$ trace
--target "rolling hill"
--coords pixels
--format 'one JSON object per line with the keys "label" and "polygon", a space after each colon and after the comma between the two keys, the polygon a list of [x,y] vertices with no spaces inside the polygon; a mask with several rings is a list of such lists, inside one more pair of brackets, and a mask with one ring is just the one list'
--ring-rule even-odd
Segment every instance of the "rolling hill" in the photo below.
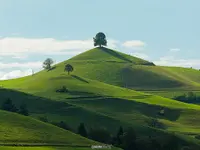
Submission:
{"label": "rolling hill", "polygon": [[89,147],[97,142],[92,141],[87,139],[68,131],[55,126],[50,124],[39,121],[30,117],[23,116],[18,114],[0,110],[0,134],[1,132],[0,139],[0,145],[21,145],[31,145],[31,144],[35,145],[39,144],[40,145],[50,145],[59,144],[69,146],[69,147],[74,146],[78,146],[82,147],[86,146]]}
{"label": "rolling hill", "polygon": [[[0,104],[9,96],[18,107],[21,102],[26,103],[30,111],[32,117],[37,119],[42,116],[46,116],[52,122],[66,121],[75,131],[80,122],[84,122],[87,128],[99,126],[105,127],[114,134],[121,125],[125,127],[132,126],[142,135],[148,136],[154,134],[169,134],[172,132],[179,134],[183,138],[200,144],[199,140],[194,137],[200,135],[200,130],[199,126],[200,118],[200,105],[189,104],[158,96],[141,92],[134,90],[155,90],[166,91],[199,89],[199,85],[198,76],[200,76],[200,72],[196,70],[183,68],[155,66],[153,63],[105,48],[95,48],[54,66],[50,71],[44,70],[34,75],[16,79],[0,81],[0,85],[3,87],[0,91],[1,97]],[[74,72],[70,75],[63,71],[64,65],[69,63],[75,67]],[[156,128],[149,125],[152,119],[156,119],[162,127]],[[67,88],[68,92],[65,93],[55,92],[64,86]],[[164,116],[157,115],[162,110],[166,111]]]}
{"label": "rolling hill", "polygon": [[[17,149],[21,150],[22,149],[27,150],[31,149],[46,150],[65,150],[63,149],[87,150],[91,149],[92,144],[93,145],[102,145],[102,143],[90,140],[74,133],[55,126],[51,124],[42,122],[37,119],[35,119],[32,117],[24,116],[19,114],[6,111],[0,110],[0,123],[1,121],[0,128],[0,149],[7,150]],[[119,150],[119,148],[112,147],[112,149],[117,150]],[[41,113],[42,110],[39,106],[38,109]],[[32,105],[31,104],[29,100],[28,101],[30,107]],[[23,96],[18,97],[23,99]],[[44,106],[46,107],[47,106],[48,108],[48,104]],[[4,93],[9,94],[4,91]],[[12,94],[14,94],[13,92],[12,90]],[[42,113],[45,114],[45,112]]]}
{"label": "rolling hill", "polygon": [[70,59],[63,63],[59,64],[59,67],[63,67],[64,63],[71,63],[75,68],[74,73],[84,77],[114,85],[130,88],[135,90],[146,91],[152,91],[160,90],[158,91],[173,90],[200,90],[200,71],[191,68],[171,67],[160,66],[156,66],[152,63],[138,58],[105,48],[95,48],[84,53],[78,55]]}

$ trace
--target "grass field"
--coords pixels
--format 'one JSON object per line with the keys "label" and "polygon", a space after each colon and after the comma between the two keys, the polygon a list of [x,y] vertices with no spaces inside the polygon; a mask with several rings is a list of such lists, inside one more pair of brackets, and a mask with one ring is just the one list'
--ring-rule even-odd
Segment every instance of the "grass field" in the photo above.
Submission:
{"label": "grass field", "polygon": [[[173,132],[179,133],[185,138],[191,141],[200,142],[193,137],[200,134],[200,130],[199,126],[200,120],[200,105],[189,104],[158,96],[155,94],[163,93],[167,95],[176,91],[181,92],[194,89],[198,91],[200,84],[200,72],[196,70],[183,68],[153,66],[150,62],[107,49],[100,49],[96,48],[73,58],[62,63],[55,65],[52,70],[48,71],[44,70],[32,76],[9,80],[1,81],[0,84],[3,88],[0,91],[1,97],[0,104],[8,97],[12,99],[14,103],[18,106],[22,103],[26,103],[30,112],[31,116],[37,119],[42,116],[47,116],[51,122],[58,122],[63,120],[75,130],[80,123],[84,122],[87,128],[92,127],[101,126],[106,128],[115,134],[120,125],[125,127],[132,126],[142,135],[156,134],[167,134]],[[149,123],[153,118],[158,120],[164,127],[157,129],[149,127]],[[72,64],[75,68],[74,72],[70,75],[63,71],[64,67],[68,63]],[[69,136],[63,132],[62,134],[56,134],[62,130],[55,131],[55,135],[60,135],[54,138],[60,141],[65,141],[65,138]],[[70,91],[66,93],[59,93],[55,91],[61,88],[64,86]],[[71,143],[81,143],[77,136],[72,139]],[[132,90],[134,89],[148,91],[154,95]],[[166,111],[164,117],[157,114],[163,109]],[[47,138],[52,137],[44,134],[43,127],[40,127],[41,133]],[[34,135],[33,138],[37,139],[39,137]],[[27,128],[32,125],[27,124]],[[24,136],[29,136],[22,132]],[[2,124],[2,127],[7,126]],[[129,87],[129,89],[122,87]],[[46,141],[52,141],[48,139]],[[86,144],[87,142],[82,142]]]}
{"label": "grass field", "polygon": [[[33,113],[33,116],[43,115],[46,111],[46,115],[53,121],[57,121],[64,120],[70,123],[69,125],[77,127],[80,122],[86,122],[86,126],[94,126],[100,123],[101,125],[106,127],[110,130],[114,131],[113,126],[122,124],[126,126],[131,125],[136,127],[140,132],[153,132],[147,128],[147,122],[152,118],[156,118],[159,111],[164,107],[167,115],[163,118],[159,118],[166,126],[166,130],[173,131],[177,131],[183,133],[187,133],[186,130],[176,130],[180,127],[188,128],[197,134],[200,133],[197,125],[190,126],[190,116],[181,115],[182,110],[188,112],[194,109],[193,113],[198,117],[192,121],[200,122],[200,117],[196,114],[200,112],[200,106],[191,104],[188,104],[157,96],[134,91],[132,90],[110,85],[96,81],[76,76],[76,77],[62,74],[58,76],[54,72],[45,72],[31,77],[22,78],[27,82],[32,82],[32,80],[38,80],[40,84],[39,87],[42,88],[37,91],[38,82],[31,83],[27,83],[28,86],[21,84],[21,86],[16,86],[13,84],[19,84],[20,80],[13,80],[12,85],[5,83],[11,81],[6,81],[2,82],[3,86],[14,89],[23,91],[28,92],[33,94],[32,101],[30,97],[27,103]],[[55,93],[56,89],[63,86],[64,85],[71,91],[68,93]],[[188,120],[187,124],[183,124],[177,119],[181,116],[184,117],[186,121]],[[35,95],[42,97],[37,102],[34,97]],[[55,106],[61,107],[60,111],[56,111],[57,107]],[[18,102],[18,98],[12,100]],[[48,101],[47,105],[43,104]],[[118,126],[116,126],[115,131],[117,130]],[[84,98],[84,96],[88,96],[88,98]],[[42,110],[45,112],[37,112]],[[40,82],[38,78],[42,79]],[[20,93],[19,97],[22,96]]]}
{"label": "grass field", "polygon": [[[1,150],[91,150],[91,148],[78,148],[72,147],[74,148],[68,147],[1,147],[0,146]],[[99,148],[101,149],[96,149],[98,150],[102,149],[103,150],[107,150],[103,148]],[[117,148],[111,148],[114,150],[116,149],[117,150]]]}
{"label": "grass field", "polygon": [[132,88],[136,90],[156,90],[160,91],[164,90],[169,91],[176,89],[177,90],[200,90],[200,71],[190,68],[173,67],[157,66],[149,65],[149,62],[138,58],[123,54],[119,52],[114,52],[114,55],[112,50],[95,48],[91,50],[70,59],[65,62],[58,65],[58,71],[60,67],[63,69],[65,63],[71,63],[75,68],[74,73],[79,75],[83,77],[89,78],[95,80],[101,81],[106,83],[124,87]]}
{"label": "grass field", "polygon": [[4,111],[0,111],[0,123],[1,121],[0,128],[0,134],[1,132],[0,139],[0,144],[3,143],[62,143],[72,145],[89,146],[93,144],[95,144],[95,142],[82,137],[66,130],[57,127],[37,120],[30,117],[23,116],[16,113],[13,113]]}

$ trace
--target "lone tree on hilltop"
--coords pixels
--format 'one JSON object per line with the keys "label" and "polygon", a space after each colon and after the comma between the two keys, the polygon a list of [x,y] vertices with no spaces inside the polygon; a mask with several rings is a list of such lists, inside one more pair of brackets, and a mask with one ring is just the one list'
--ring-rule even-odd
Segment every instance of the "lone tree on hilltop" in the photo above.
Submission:
{"label": "lone tree on hilltop", "polygon": [[66,65],[65,66],[64,71],[67,71],[68,73],[69,76],[69,73],[73,71],[74,69],[72,65],[68,64]]}
{"label": "lone tree on hilltop", "polygon": [[94,38],[93,37],[94,42],[94,46],[97,46],[102,47],[102,45],[105,46],[107,46],[107,42],[105,34],[101,32],[99,32],[99,34],[98,32]]}
{"label": "lone tree on hilltop", "polygon": [[47,58],[43,63],[43,68],[49,70],[51,69],[51,65],[55,62],[50,58]]}

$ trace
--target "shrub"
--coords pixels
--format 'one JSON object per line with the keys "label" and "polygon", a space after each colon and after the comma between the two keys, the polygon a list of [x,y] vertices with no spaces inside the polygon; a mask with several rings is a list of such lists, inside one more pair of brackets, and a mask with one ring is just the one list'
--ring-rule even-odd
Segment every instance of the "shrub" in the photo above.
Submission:
{"label": "shrub", "polygon": [[2,109],[7,111],[14,112],[18,112],[18,110],[14,104],[13,104],[11,99],[8,98],[8,99],[4,101],[2,105]]}
{"label": "shrub", "polygon": [[58,92],[63,93],[67,93],[68,91],[68,90],[64,85],[63,87],[55,91]]}
{"label": "shrub", "polygon": [[26,104],[23,104],[20,106],[19,113],[26,116],[30,115],[29,114],[29,112],[27,108]]}
{"label": "shrub", "polygon": [[80,134],[82,136],[87,137],[87,131],[86,131],[84,123],[80,123],[79,127],[78,128],[78,134]]}
{"label": "shrub", "polygon": [[163,109],[161,109],[158,114],[162,116],[166,115],[165,114],[165,110]]}
{"label": "shrub", "polygon": [[61,121],[57,123],[52,123],[52,124],[57,126],[66,130],[70,130],[71,132],[71,128],[63,121]]}
{"label": "shrub", "polygon": [[150,127],[157,128],[164,128],[164,126],[160,121],[159,123],[158,119],[152,118],[151,120],[147,121],[147,122]]}
{"label": "shrub", "polygon": [[47,116],[43,116],[38,118],[40,119],[38,120],[45,122],[49,122]]}

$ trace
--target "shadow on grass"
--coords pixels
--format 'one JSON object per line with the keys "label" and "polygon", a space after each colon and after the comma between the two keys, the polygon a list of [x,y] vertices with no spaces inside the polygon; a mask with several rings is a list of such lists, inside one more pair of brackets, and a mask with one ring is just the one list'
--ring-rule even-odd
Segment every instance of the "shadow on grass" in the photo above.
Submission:
{"label": "shadow on grass", "polygon": [[[130,67],[124,67],[121,71],[120,73],[123,78],[123,84],[127,87],[140,90],[143,89],[147,89],[145,90],[152,89],[157,89],[164,88],[162,89],[169,88],[176,88],[184,86],[184,84],[183,83],[173,79],[173,78],[157,73],[153,72],[150,70],[143,69],[139,68],[135,68],[133,69]],[[141,88],[138,88],[139,87]]]}
{"label": "shadow on grass", "polygon": [[46,71],[48,72],[53,70],[57,67],[55,66],[53,66],[53,67]]}
{"label": "shadow on grass", "polygon": [[120,59],[128,62],[132,62],[132,61],[128,59],[116,52],[103,47],[100,48],[100,49],[105,52],[111,55]]}
{"label": "shadow on grass", "polygon": [[0,102],[0,107],[6,99],[10,98],[14,104],[19,108],[22,103],[26,104],[29,111],[35,113],[46,113],[50,111],[55,112],[53,111],[57,111],[57,109],[62,108],[62,107],[67,108],[71,106],[72,105],[64,102],[58,101],[53,101],[49,99],[37,96],[32,95],[30,94],[26,94],[26,93],[13,90],[7,89],[0,89],[0,93],[1,97]]}
{"label": "shadow on grass", "polygon": [[86,92],[76,91],[70,91],[69,89],[68,94],[78,96],[73,98],[67,98],[70,99],[74,99],[87,98],[85,97],[90,98],[92,97],[90,96],[94,97],[98,97],[99,96],[93,93]]}
{"label": "shadow on grass", "polygon": [[[159,106],[152,105],[139,102],[135,102],[135,101],[118,98],[97,98],[99,99],[91,100],[83,100],[75,101],[74,103],[78,102],[76,103],[87,105],[85,106],[94,108],[95,107],[101,111],[102,108],[102,111],[110,113],[116,113],[123,114],[121,115],[127,114],[127,116],[134,114],[136,114],[141,113],[141,114],[146,116],[149,117],[161,119],[166,119],[172,121],[176,121],[180,116],[181,112],[178,110],[176,110]],[[164,115],[159,115],[159,113],[163,108],[164,110]]]}
{"label": "shadow on grass", "polygon": [[80,81],[87,83],[90,83],[84,79],[80,77],[75,75],[71,75],[72,77]]}
{"label": "shadow on grass", "polygon": [[[54,100],[37,96],[14,90],[6,89],[0,89],[0,97],[1,95],[0,103],[0,107],[7,98],[10,98],[15,106],[19,108],[22,103],[26,104],[29,111],[31,117],[38,119],[42,116],[46,116],[50,122],[57,121],[65,121],[73,130],[77,130],[77,128],[80,123],[80,122],[84,122],[88,127],[97,126],[105,127],[106,128],[114,133],[117,129],[119,127],[117,126],[121,124],[121,121],[112,118],[108,116],[97,113],[84,108],[73,104],[65,99],[59,99],[59,96],[54,102]],[[81,92],[71,92],[71,94],[75,94],[79,93],[80,94]],[[85,92],[81,93],[85,95],[89,95],[89,93]],[[123,125],[127,124],[124,121]]]}

